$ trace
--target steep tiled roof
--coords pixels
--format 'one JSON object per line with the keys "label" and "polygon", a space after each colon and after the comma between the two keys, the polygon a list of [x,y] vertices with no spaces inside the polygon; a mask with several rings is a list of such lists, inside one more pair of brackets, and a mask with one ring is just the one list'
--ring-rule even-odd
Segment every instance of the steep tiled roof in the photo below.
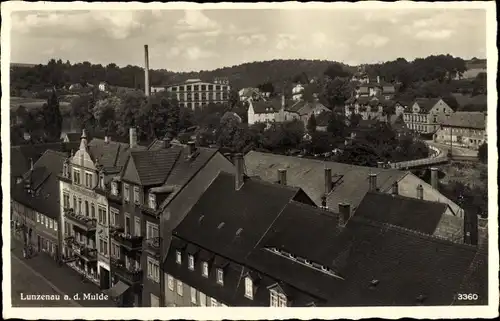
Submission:
{"label": "steep tiled roof", "polygon": [[261,237],[287,204],[299,193],[300,189],[275,184],[271,184],[258,179],[247,179],[239,190],[235,189],[235,176],[222,171],[212,183],[187,215],[174,230],[173,235],[186,239],[196,244],[202,244],[207,249],[237,261],[242,262],[244,258],[255,246]]}
{"label": "steep tiled roof", "polygon": [[[115,172],[121,170],[128,158],[129,154],[132,150],[129,148],[129,144],[125,143],[117,142],[113,141],[107,142],[105,140],[97,138],[93,138],[88,144],[89,152],[94,161],[98,161],[99,164],[102,165],[105,171],[111,171]],[[145,150],[146,148],[142,146],[136,146],[133,150]]]}
{"label": "steep tiled roof", "polygon": [[[171,146],[173,147],[159,150],[131,151],[129,162],[132,161],[139,176],[140,184],[144,186],[160,185],[164,183],[175,164],[183,147],[177,146]],[[122,177],[127,181],[127,176]]]}
{"label": "steep tiled roof", "polygon": [[417,98],[412,105],[415,103],[417,103],[420,108],[422,113],[426,113],[430,111],[437,103],[440,99],[441,98]]}
{"label": "steep tiled roof", "polygon": [[248,176],[259,176],[262,180],[274,181],[276,177],[278,169],[286,169],[287,173],[287,183],[288,185],[302,188],[311,198],[317,205],[321,205],[321,198],[325,192],[325,188],[324,171],[325,167],[330,168],[332,172],[333,190],[327,195],[327,205],[336,211],[339,202],[349,202],[354,210],[361,201],[369,189],[368,177],[370,173],[377,174],[377,184],[381,191],[389,189],[393,182],[401,179],[408,173],[392,169],[386,169],[367,167],[303,158],[251,151],[245,155],[245,162]]}
{"label": "steep tiled roof", "polygon": [[60,172],[67,155],[63,153],[51,150],[47,150],[38,160],[34,165],[33,171],[29,170],[24,176],[25,180],[31,180],[31,186],[38,191],[34,196],[28,194],[24,188],[24,182],[12,186],[11,193],[11,197],[15,200],[53,219],[57,219],[59,212],[59,183],[58,176]]}
{"label": "steep tiled roof", "polygon": [[368,192],[357,209],[355,215],[359,217],[399,226],[431,235],[434,233],[442,216],[445,215],[447,208],[446,204],[412,198],[384,193]]}
{"label": "steep tiled roof", "polygon": [[287,111],[297,113],[300,115],[307,115],[314,111],[316,108],[327,109],[324,105],[319,102],[316,102],[299,101],[292,104],[286,105],[288,106],[284,109]]}
{"label": "steep tiled roof", "polygon": [[448,117],[443,119],[442,126],[465,128],[476,129],[486,129],[486,118],[484,113],[480,112],[455,112]]}
{"label": "steep tiled roof", "polygon": [[281,108],[281,101],[277,99],[272,99],[274,100],[264,101],[252,101],[251,103],[255,113],[274,113],[278,112]]}

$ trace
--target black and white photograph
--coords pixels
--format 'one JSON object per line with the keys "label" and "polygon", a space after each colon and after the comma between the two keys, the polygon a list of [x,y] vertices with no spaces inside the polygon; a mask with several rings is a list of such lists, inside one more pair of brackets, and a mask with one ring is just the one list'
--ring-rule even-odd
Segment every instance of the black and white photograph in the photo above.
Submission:
{"label": "black and white photograph", "polygon": [[[415,3],[410,1],[339,3],[249,3],[201,4],[184,2],[164,4],[38,2],[10,1],[2,4],[2,157],[4,317],[60,319],[230,319],[402,317],[477,317],[495,318],[498,312],[497,105],[496,3],[492,2]],[[286,307],[331,309],[281,309]]]}

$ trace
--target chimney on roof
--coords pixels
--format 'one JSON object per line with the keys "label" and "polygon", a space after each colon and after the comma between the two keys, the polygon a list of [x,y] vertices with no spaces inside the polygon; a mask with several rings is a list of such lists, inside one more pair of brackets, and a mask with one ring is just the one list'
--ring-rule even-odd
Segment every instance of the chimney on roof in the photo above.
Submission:
{"label": "chimney on roof", "polygon": [[111,141],[111,137],[107,135],[104,137],[105,144],[106,143],[112,142]]}
{"label": "chimney on roof", "polygon": [[188,155],[191,156],[196,152],[196,148],[195,143],[194,141],[190,141],[187,143],[188,151]]}
{"label": "chimney on roof", "polygon": [[282,96],[282,100],[281,103],[283,110],[285,107],[285,95],[283,92]]}
{"label": "chimney on roof", "polygon": [[431,186],[436,190],[438,190],[438,169],[435,167],[433,167],[429,170],[431,170]]}
{"label": "chimney on roof", "polygon": [[380,84],[380,76],[377,76],[377,83]]}
{"label": "chimney on roof", "polygon": [[287,185],[287,171],[284,169],[278,169],[278,183],[282,185]]}
{"label": "chimney on roof", "polygon": [[328,209],[327,203],[327,199],[326,195],[323,195],[321,198],[321,208],[326,209]]}
{"label": "chimney on roof", "polygon": [[83,150],[81,149],[86,150],[87,146],[87,138],[86,131],[84,128],[82,131],[80,146],[79,149],[81,150]]}
{"label": "chimney on roof", "polygon": [[145,95],[148,96],[150,95],[149,76],[149,58],[148,45],[144,45],[145,63],[145,68],[144,66],[145,71],[145,75],[144,73],[145,79]]}
{"label": "chimney on roof", "polygon": [[416,189],[417,189],[417,199],[423,200],[424,199],[423,194],[423,186],[420,184],[419,184]]}
{"label": "chimney on roof", "polygon": [[372,173],[370,174],[369,175],[369,191],[371,191],[373,192],[377,190],[377,174]]}
{"label": "chimney on roof", "polygon": [[392,191],[391,189],[392,195],[397,195],[399,194],[398,189],[398,183],[396,180],[392,185]]}
{"label": "chimney on roof", "polygon": [[339,203],[338,205],[339,209],[340,219],[341,225],[345,225],[350,218],[351,214],[351,208],[349,203]]}
{"label": "chimney on roof", "polygon": [[129,142],[130,148],[134,148],[137,147],[137,132],[136,128],[132,127],[129,130]]}
{"label": "chimney on roof", "polygon": [[244,172],[244,163],[243,154],[239,153],[238,153],[234,155],[234,163],[236,171],[235,180],[235,189],[238,190],[243,186],[245,173]]}
{"label": "chimney on roof", "polygon": [[330,168],[325,168],[324,170],[325,188],[325,194],[327,195],[331,192],[332,188],[332,172]]}

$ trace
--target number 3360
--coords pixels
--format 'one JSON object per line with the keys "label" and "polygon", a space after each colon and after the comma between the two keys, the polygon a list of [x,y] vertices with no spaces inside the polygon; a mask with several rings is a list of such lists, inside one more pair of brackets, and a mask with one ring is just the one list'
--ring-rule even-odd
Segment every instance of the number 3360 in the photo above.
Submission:
{"label": "number 3360", "polygon": [[470,294],[458,294],[458,300],[466,300],[471,301],[478,300],[478,295],[474,293],[475,294],[468,293]]}

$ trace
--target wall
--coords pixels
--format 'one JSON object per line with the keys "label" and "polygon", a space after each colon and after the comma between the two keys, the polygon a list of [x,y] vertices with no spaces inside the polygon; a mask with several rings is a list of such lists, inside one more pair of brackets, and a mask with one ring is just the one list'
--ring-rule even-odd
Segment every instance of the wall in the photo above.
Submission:
{"label": "wall", "polygon": [[448,143],[453,142],[453,144],[464,147],[474,149],[478,149],[481,144],[486,140],[486,131],[479,129],[459,128],[443,127],[436,132],[435,137],[435,141],[442,143]]}
{"label": "wall", "polygon": [[[216,153],[212,158],[184,188],[171,202],[162,215],[168,216],[165,212],[173,213],[160,228],[163,239],[163,249],[169,249],[171,231],[178,225],[196,202],[210,185],[217,176],[220,171],[233,173],[234,169],[233,165],[229,160],[219,153]],[[143,306],[150,306],[150,292],[158,296],[160,289],[159,284],[149,281],[144,283],[143,294]],[[167,280],[164,279],[165,287],[167,287]],[[165,258],[166,252],[163,253]],[[147,273],[146,269],[143,273]]]}

